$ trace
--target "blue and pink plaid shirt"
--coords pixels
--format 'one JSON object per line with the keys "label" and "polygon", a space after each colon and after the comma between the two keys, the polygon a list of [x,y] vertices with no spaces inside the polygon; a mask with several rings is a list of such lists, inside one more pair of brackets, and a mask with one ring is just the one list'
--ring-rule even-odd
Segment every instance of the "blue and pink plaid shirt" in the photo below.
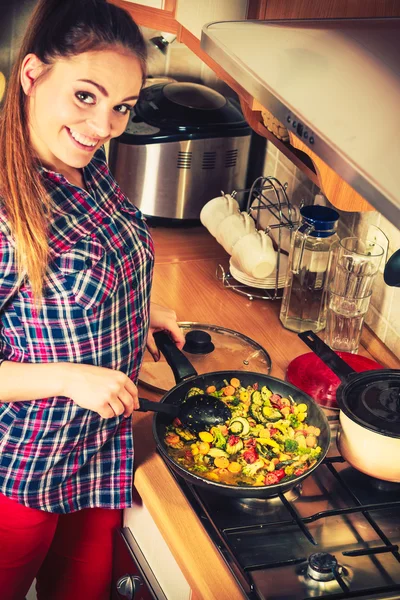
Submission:
{"label": "blue and pink plaid shirt", "polygon": [[[41,168],[42,175],[53,204],[53,217],[49,235],[50,257],[41,309],[36,312],[28,280],[18,285],[14,248],[3,210],[0,209],[0,350],[4,360],[28,363],[46,363],[66,361],[89,364],[121,370],[136,383],[146,341],[149,321],[149,303],[154,257],[152,241],[140,211],[125,197],[109,172],[102,148],[83,171],[88,193],[72,185],[60,174]],[[104,420],[97,413],[77,406],[70,398],[50,397],[33,401],[0,403],[0,492],[24,505],[50,512],[65,513],[90,507],[123,508],[131,505],[133,472],[133,443],[131,419],[122,416]]]}

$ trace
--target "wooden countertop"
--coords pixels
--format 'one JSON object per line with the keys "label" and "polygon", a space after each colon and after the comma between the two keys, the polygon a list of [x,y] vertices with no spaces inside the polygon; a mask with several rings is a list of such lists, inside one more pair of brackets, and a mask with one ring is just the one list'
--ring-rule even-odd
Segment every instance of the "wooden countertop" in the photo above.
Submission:
{"label": "wooden countertop", "polygon": [[[202,227],[180,229],[178,228],[151,228],[156,250],[156,261],[152,299],[156,302],[175,309],[179,321],[195,321],[223,326],[243,333],[255,340],[267,350],[272,360],[272,376],[284,379],[286,369],[292,358],[309,351],[296,334],[283,328],[278,318],[280,301],[250,300],[228,289],[224,289],[215,276],[218,264],[228,269],[229,257],[215,239]],[[202,525],[172,477],[160,456],[156,452],[151,429],[152,414],[136,413],[134,417],[134,432],[136,459],[135,486],[155,521],[193,591],[193,600],[239,600],[242,596],[235,580],[226,567],[218,551],[212,544]],[[360,354],[376,359],[387,368],[400,368],[400,361],[364,326]],[[159,399],[160,395],[140,385],[140,395],[153,399]]]}

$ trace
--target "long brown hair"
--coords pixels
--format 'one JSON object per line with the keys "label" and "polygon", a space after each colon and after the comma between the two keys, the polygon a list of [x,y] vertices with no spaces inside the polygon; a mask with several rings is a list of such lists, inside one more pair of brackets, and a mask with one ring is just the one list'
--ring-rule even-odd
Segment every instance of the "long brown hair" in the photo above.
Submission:
{"label": "long brown hair", "polygon": [[51,217],[51,203],[37,166],[37,159],[30,142],[27,114],[27,98],[21,86],[20,75],[23,60],[27,54],[33,53],[46,65],[52,65],[57,58],[75,56],[81,53],[120,45],[132,52],[140,61],[144,80],[146,72],[146,45],[140,30],[127,12],[103,0],[39,0],[30,20],[18,57],[12,69],[0,120],[0,198],[5,210],[9,226],[16,243],[17,260],[20,277],[28,276],[35,300],[40,301],[48,260],[48,224]]}

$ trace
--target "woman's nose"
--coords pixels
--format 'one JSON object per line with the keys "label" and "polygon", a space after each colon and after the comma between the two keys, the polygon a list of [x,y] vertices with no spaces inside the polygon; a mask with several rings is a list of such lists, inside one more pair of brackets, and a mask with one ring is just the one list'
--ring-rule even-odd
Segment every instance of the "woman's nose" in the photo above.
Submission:
{"label": "woman's nose", "polygon": [[96,114],[91,115],[91,119],[88,119],[88,123],[94,136],[101,138],[106,138],[110,136],[111,132],[111,119],[108,113],[98,111]]}

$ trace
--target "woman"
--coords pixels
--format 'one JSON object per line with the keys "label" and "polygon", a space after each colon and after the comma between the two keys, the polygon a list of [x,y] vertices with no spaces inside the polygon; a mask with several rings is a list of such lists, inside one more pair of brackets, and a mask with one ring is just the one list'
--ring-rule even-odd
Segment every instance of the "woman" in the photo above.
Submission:
{"label": "woman", "polygon": [[145,343],[156,360],[158,356],[152,333],[156,330],[167,330],[180,348],[184,342],[173,311],[149,303],[153,263],[153,244],[140,212],[123,194],[107,169],[103,145],[124,131],[145,77],[146,49],[140,31],[126,12],[101,0],[40,0],[36,6],[11,77],[0,124],[0,320],[1,365],[0,392],[0,591],[1,600],[22,600],[36,576],[38,600],[109,600],[113,530],[121,524],[121,510],[132,505],[133,440],[130,414],[138,408],[137,379]]}

